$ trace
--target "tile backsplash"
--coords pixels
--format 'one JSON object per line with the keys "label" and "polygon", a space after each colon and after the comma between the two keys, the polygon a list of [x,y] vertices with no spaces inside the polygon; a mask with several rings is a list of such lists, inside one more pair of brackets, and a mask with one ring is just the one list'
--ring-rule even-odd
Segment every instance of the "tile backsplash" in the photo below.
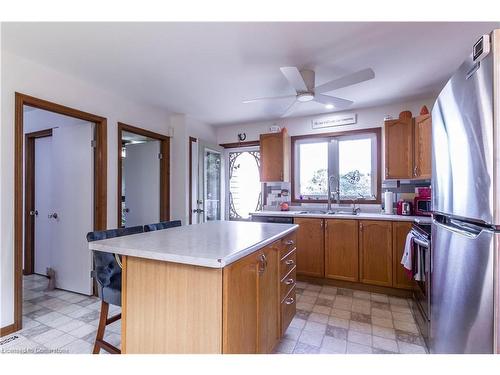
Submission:
{"label": "tile backsplash", "polygon": [[[399,181],[383,181],[381,190],[382,200],[382,205],[364,204],[360,201],[361,206],[371,211],[383,208],[383,193],[386,191],[390,191],[394,192],[394,208],[398,200],[408,200],[412,202],[415,196],[415,189],[418,187],[425,187],[430,186],[431,182],[430,180],[415,181],[409,180],[403,180]],[[282,202],[288,202],[291,206],[291,184],[288,182],[269,182],[264,184],[263,185],[263,195],[265,198],[264,203],[265,201],[264,209],[277,209]],[[299,204],[294,203],[293,205],[299,207],[305,207],[326,206],[325,204],[310,202]]]}

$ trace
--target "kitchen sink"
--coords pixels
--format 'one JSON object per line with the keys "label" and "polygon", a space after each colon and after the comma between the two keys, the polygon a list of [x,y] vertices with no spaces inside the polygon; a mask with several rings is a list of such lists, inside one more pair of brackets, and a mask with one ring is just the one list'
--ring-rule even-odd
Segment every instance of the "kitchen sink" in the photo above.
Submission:
{"label": "kitchen sink", "polygon": [[359,213],[351,211],[328,211],[320,210],[317,210],[313,211],[299,211],[298,214],[312,214],[331,215],[351,215],[355,216],[359,214]]}
{"label": "kitchen sink", "polygon": [[355,216],[359,214],[358,212],[348,211],[338,211],[337,214],[344,215],[350,215]]}

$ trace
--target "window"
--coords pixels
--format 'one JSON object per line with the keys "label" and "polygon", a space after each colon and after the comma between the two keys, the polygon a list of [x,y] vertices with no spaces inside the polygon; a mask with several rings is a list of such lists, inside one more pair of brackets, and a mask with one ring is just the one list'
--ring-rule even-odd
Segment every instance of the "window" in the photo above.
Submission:
{"label": "window", "polygon": [[322,202],[327,200],[328,180],[330,180],[332,192],[336,191],[338,186],[341,200],[363,199],[369,201],[375,201],[378,196],[378,174],[379,140],[380,130],[376,129],[365,132],[345,133],[326,137],[323,135],[315,137],[299,138],[293,140],[294,153],[293,190],[293,197],[295,201],[310,202],[318,201]]}
{"label": "window", "polygon": [[250,212],[261,210],[262,206],[261,192],[262,188],[260,181],[260,153],[258,148],[235,149],[228,152],[229,167],[228,180],[228,192],[229,210],[228,214],[229,220],[251,220]]}

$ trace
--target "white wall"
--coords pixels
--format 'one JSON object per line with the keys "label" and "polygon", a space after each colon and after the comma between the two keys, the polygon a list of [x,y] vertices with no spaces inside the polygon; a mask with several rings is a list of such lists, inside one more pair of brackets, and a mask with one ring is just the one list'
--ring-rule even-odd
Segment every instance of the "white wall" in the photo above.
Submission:
{"label": "white wall", "polygon": [[189,202],[189,137],[194,137],[213,144],[217,142],[215,128],[210,125],[183,114],[172,115],[170,123],[173,130],[173,139],[176,141],[172,143],[171,152],[171,220],[181,220],[183,224],[188,224],[190,207]]}
{"label": "white wall", "polygon": [[415,115],[419,114],[421,107],[426,104],[430,112],[434,103],[435,97],[430,96],[426,98],[396,103],[375,107],[358,109],[342,112],[338,112],[335,114],[350,113],[357,113],[357,124],[351,125],[318,129],[312,129],[311,124],[311,119],[322,117],[329,115],[322,115],[282,119],[273,120],[269,121],[221,126],[216,128],[217,140],[217,144],[231,143],[238,142],[237,133],[246,133],[247,136],[246,141],[258,140],[261,133],[269,133],[269,126],[276,125],[287,128],[288,132],[291,136],[310,134],[316,134],[367,128],[382,127],[385,115],[390,115],[397,119],[400,112],[404,110],[410,110]]}
{"label": "white wall", "polygon": [[[1,106],[0,143],[0,182],[1,212],[0,219],[1,287],[0,326],[4,327],[13,323],[14,318],[13,314],[14,292],[13,284],[14,256],[13,230],[14,168],[14,117],[15,91],[20,92],[105,117],[108,125],[108,190],[107,199],[108,227],[116,227],[117,151],[117,122],[120,121],[163,134],[168,134],[170,113],[162,109],[134,102],[79,79],[14,55],[2,49],[1,60]],[[178,157],[173,152],[172,165]],[[173,173],[172,181],[175,185],[175,177]]]}

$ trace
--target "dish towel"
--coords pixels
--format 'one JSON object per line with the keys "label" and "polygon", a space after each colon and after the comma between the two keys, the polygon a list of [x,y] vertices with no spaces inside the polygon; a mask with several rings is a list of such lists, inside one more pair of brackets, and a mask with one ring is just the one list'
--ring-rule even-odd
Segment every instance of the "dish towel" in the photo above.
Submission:
{"label": "dish towel", "polygon": [[412,269],[413,265],[413,240],[414,236],[412,232],[410,231],[407,236],[406,238],[404,250],[401,262],[409,279],[413,279],[413,273]]}

